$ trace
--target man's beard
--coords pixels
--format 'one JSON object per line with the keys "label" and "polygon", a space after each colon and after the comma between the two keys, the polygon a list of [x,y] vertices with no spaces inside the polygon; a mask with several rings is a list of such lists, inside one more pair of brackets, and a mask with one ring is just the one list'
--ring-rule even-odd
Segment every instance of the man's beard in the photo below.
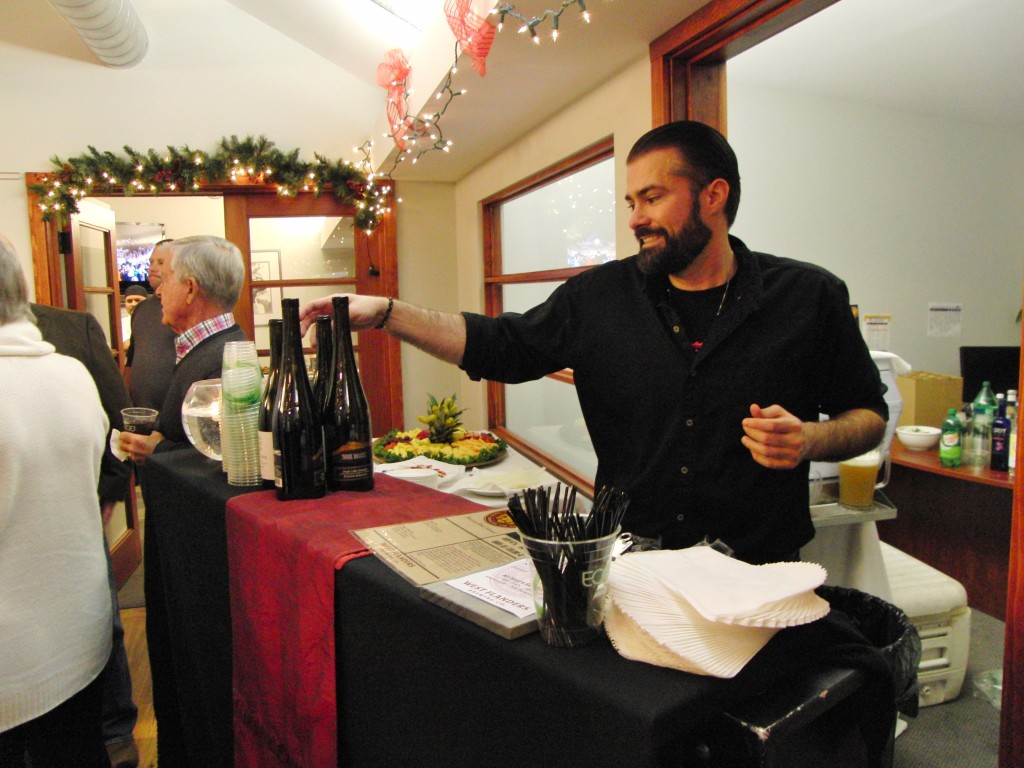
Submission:
{"label": "man's beard", "polygon": [[635,233],[638,239],[648,235],[661,235],[665,245],[645,248],[641,246],[638,259],[638,268],[646,275],[667,275],[680,273],[692,264],[708,244],[712,236],[712,232],[700,218],[699,202],[695,200],[688,221],[679,234],[670,236],[664,229],[652,228],[639,228]]}

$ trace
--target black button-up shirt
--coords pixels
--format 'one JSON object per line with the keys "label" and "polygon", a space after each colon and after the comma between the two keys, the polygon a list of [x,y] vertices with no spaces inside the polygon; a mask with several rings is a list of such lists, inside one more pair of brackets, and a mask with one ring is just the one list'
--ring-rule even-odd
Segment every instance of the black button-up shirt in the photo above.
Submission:
{"label": "black button-up shirt", "polygon": [[831,273],[813,265],[750,251],[736,238],[729,239],[739,264],[720,316],[716,318],[700,351],[695,353],[667,296],[668,278],[643,276],[632,257],[605,264],[567,280],[542,304],[524,313],[505,313],[496,319],[466,312],[467,344],[462,366],[470,376],[512,383],[531,380],[566,367],[573,369],[579,400],[598,459],[596,486],[610,485],[627,491],[632,498],[623,529],[645,536],[662,536],[663,546],[675,548],[719,538],[746,561],[758,563],[789,557],[815,535],[808,511],[807,463],[794,470],[770,470],[756,463],[741,442],[743,421],[752,405],[780,405],[803,421],[817,421],[821,413],[832,416],[854,408],[868,408],[888,418],[880,377],[852,314],[846,285]]}

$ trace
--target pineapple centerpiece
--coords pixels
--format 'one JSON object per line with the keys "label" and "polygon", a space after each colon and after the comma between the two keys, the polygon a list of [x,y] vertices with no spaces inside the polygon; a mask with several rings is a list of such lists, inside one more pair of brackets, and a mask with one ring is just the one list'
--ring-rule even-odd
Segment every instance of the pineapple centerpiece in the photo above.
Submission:
{"label": "pineapple centerpiece", "polygon": [[428,395],[428,412],[417,419],[426,427],[405,431],[392,430],[374,443],[373,454],[378,461],[391,463],[417,457],[427,457],[450,464],[473,465],[493,461],[504,455],[508,444],[490,432],[473,432],[465,430],[461,421],[462,410],[457,407],[455,395],[438,400],[432,395]]}

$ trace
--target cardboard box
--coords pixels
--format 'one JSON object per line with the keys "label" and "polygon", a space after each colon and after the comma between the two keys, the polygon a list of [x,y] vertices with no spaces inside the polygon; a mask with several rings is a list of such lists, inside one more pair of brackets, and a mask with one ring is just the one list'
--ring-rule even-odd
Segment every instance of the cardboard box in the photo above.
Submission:
{"label": "cardboard box", "polygon": [[961,377],[923,371],[913,371],[897,377],[897,386],[903,399],[901,416],[897,423],[898,426],[913,425],[940,427],[950,408],[960,409],[962,405],[962,395],[963,381]]}

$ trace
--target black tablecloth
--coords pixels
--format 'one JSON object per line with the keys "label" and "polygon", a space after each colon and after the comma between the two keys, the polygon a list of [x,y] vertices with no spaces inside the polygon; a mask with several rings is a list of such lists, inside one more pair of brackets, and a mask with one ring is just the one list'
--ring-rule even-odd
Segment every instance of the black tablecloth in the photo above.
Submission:
{"label": "black tablecloth", "polygon": [[[734,680],[722,680],[626,661],[603,638],[583,649],[549,648],[537,634],[510,642],[420,598],[415,588],[372,556],[350,561],[335,577],[338,731],[339,764],[344,766],[440,768],[567,765],[597,768],[616,766],[762,765],[745,755],[741,762],[704,761],[710,744],[712,754],[753,734],[753,750],[816,718],[840,700],[866,690],[855,658],[831,658],[820,652],[844,637],[832,619],[780,632]],[[228,487],[218,464],[189,449],[153,457],[144,474],[147,623],[161,764],[170,768],[229,767],[233,761],[231,628],[225,510],[227,500],[250,489]],[[891,694],[874,694],[840,719],[842,725],[862,727],[866,713],[893,711]],[[765,723],[789,721],[763,738],[756,726],[762,715]],[[826,766],[846,765],[826,752]],[[834,754],[836,741],[829,737],[825,745]],[[728,712],[744,712],[742,723]],[[802,756],[794,765],[811,766]]]}
{"label": "black tablecloth", "polygon": [[[849,695],[853,706],[829,727],[857,729],[856,741],[870,743],[852,762],[837,752],[839,740],[831,740],[821,758],[827,766],[883,764],[866,760],[864,753],[882,748],[895,720],[892,699],[877,701],[878,691],[857,702],[851,692],[866,691],[861,674],[851,670],[862,662],[849,655],[842,665],[829,664],[827,648],[840,649],[847,636],[846,618],[836,610],[831,618],[779,633],[733,680],[694,675],[622,659],[604,636],[585,648],[550,648],[537,633],[511,642],[420,598],[414,587],[373,557],[352,561],[336,574],[336,630],[339,765],[354,768],[409,765],[419,768],[522,768],[526,766],[646,767],[705,765],[762,766],[758,752],[776,748],[767,742],[785,739]],[[873,712],[879,713],[882,732],[862,732]],[[757,733],[756,723],[776,726],[777,733]],[[791,765],[818,765],[810,753]],[[743,721],[727,717],[729,710],[744,711]],[[738,744],[753,733],[752,750]]]}
{"label": "black tablecloth", "polygon": [[225,505],[232,496],[258,489],[229,486],[220,465],[191,448],[155,454],[143,469],[146,628],[152,676],[154,708],[158,727],[158,758],[161,765],[170,768],[233,768],[233,754],[231,629],[225,517]]}

